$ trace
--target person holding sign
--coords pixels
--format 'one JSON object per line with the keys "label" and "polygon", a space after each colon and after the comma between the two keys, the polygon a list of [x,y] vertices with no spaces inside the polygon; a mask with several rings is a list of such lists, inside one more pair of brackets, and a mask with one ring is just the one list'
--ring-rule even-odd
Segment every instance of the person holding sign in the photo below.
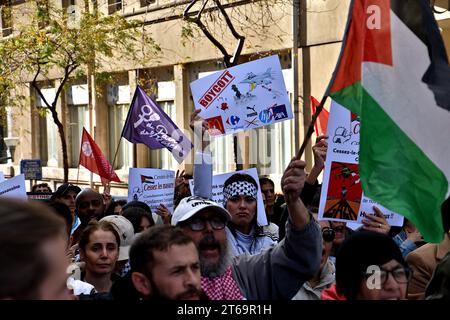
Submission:
{"label": "person holding sign", "polygon": [[226,231],[232,255],[236,256],[244,253],[255,254],[260,252],[264,249],[278,243],[269,236],[265,234],[262,227],[257,225],[257,203],[256,199],[258,187],[257,183],[250,175],[237,173],[232,176],[225,181],[223,192],[224,198],[224,206],[232,216],[231,220],[228,224]]}
{"label": "person holding sign", "polygon": [[231,259],[225,226],[232,218],[229,212],[213,201],[195,196],[184,198],[174,212],[172,219],[172,225],[181,227],[184,233],[190,236],[194,241],[199,251],[202,280],[202,288],[210,300],[236,300],[245,299],[252,300],[261,299],[265,300],[290,299],[295,295],[305,281],[313,277],[319,269],[322,249],[322,242],[319,225],[314,221],[299,197],[305,181],[304,162],[299,159],[291,162],[282,179],[283,190],[288,197],[289,218],[287,224],[285,240],[257,254],[251,255],[245,254],[237,256]]}

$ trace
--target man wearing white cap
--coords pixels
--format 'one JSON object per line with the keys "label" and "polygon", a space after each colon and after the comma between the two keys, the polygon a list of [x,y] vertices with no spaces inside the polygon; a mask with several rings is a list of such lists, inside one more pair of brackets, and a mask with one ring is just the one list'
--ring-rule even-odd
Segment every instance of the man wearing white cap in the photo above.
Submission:
{"label": "man wearing white cap", "polygon": [[252,255],[245,254],[232,258],[227,243],[227,237],[225,231],[226,223],[232,219],[227,210],[210,200],[194,196],[183,199],[174,212],[172,218],[172,225],[179,225],[185,233],[192,237],[199,251],[202,280],[201,278],[202,289],[211,300],[236,300],[243,299],[256,300],[291,299],[306,280],[312,278],[319,268],[322,248],[320,228],[314,221],[299,197],[305,181],[305,162],[300,160],[292,160],[282,177],[282,187],[287,200],[287,204],[289,211],[289,218],[286,228],[286,237],[284,241],[258,254]]}

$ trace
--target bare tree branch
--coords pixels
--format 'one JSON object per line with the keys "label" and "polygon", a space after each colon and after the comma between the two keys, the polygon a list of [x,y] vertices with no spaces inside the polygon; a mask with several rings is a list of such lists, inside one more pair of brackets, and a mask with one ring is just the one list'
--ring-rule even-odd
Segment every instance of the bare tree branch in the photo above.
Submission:
{"label": "bare tree branch", "polygon": [[226,49],[209,31],[205,25],[201,20],[202,14],[209,0],[204,1],[202,6],[198,13],[195,17],[190,17],[191,13],[189,11],[198,0],[193,0],[186,8],[183,13],[183,18],[187,21],[195,23],[202,31],[207,38],[212,42],[214,46],[218,48],[224,57],[224,65],[228,68],[236,64],[242,50],[245,39],[245,37],[239,34],[234,27],[228,15],[219,0],[213,0],[215,4],[218,8],[224,17],[226,23],[230,30],[232,34],[238,41],[233,55],[229,54]]}

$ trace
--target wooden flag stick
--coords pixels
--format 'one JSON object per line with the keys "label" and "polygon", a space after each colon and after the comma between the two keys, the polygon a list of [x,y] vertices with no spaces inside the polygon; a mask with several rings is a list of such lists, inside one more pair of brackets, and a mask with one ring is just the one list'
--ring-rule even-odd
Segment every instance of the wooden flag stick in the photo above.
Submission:
{"label": "wooden flag stick", "polygon": [[312,117],[311,121],[308,128],[306,135],[298,152],[295,157],[295,159],[300,160],[305,150],[306,146],[310,139],[314,131],[314,126],[320,113],[321,112],[326,101],[328,97],[326,94],[322,99],[320,103],[316,108],[316,110]]}
{"label": "wooden flag stick", "polygon": [[117,157],[120,146],[121,140],[122,140],[122,136],[120,136],[119,140],[115,153],[114,157],[113,162],[111,165],[111,170],[108,179],[108,183],[107,185],[110,190],[111,177],[114,170],[114,167]]}

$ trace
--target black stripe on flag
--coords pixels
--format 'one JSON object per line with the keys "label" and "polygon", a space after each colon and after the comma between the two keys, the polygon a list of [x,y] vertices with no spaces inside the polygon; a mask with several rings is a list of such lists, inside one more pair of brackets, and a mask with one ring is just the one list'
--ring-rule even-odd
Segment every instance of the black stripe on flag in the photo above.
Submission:
{"label": "black stripe on flag", "polygon": [[390,0],[391,9],[406,26],[427,46],[431,62],[430,66],[422,78],[434,95],[437,105],[449,111],[450,111],[450,66],[449,66],[446,52],[440,32],[431,9],[429,1],[423,0]]}

